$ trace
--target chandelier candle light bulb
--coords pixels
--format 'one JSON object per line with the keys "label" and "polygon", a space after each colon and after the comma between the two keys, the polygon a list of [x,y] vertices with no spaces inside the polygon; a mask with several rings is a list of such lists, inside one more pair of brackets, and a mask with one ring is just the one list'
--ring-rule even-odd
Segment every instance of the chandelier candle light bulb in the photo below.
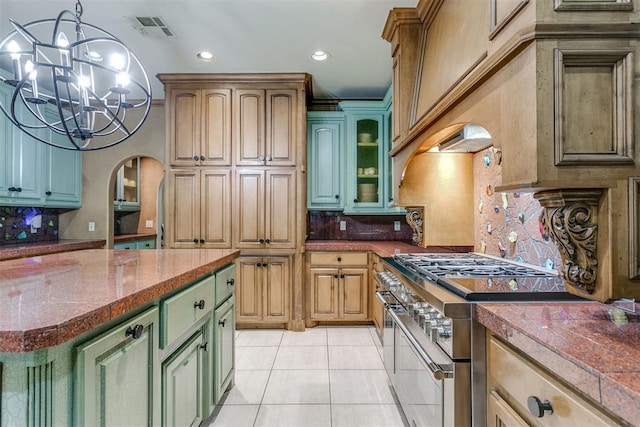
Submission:
{"label": "chandelier candle light bulb", "polygon": [[[5,105],[0,102],[0,108],[13,124],[38,141],[57,147],[72,150],[85,151],[103,149],[121,143],[138,131],[149,114],[151,103],[151,89],[148,77],[139,59],[117,38],[103,29],[81,21],[82,7],[79,0],[76,4],[75,13],[65,9],[54,19],[42,19],[22,25],[9,19],[15,30],[0,40],[0,84],[7,84],[14,88]],[[51,138],[44,136],[57,134],[67,138]],[[103,58],[109,57],[109,64],[103,63]],[[51,132],[39,131],[48,128]]]}

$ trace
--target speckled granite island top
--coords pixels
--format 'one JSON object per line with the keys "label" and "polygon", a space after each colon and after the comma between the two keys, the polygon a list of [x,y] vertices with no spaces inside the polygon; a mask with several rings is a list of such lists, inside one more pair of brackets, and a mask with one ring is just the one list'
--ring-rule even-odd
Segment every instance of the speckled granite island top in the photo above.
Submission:
{"label": "speckled granite island top", "polygon": [[157,298],[230,262],[239,256],[239,251],[233,250],[178,249],[117,251],[104,249],[91,249],[3,261],[0,262],[0,352],[28,352],[60,344],[152,301]]}
{"label": "speckled granite island top", "polygon": [[[572,302],[568,303],[481,303],[476,306],[477,317],[480,323],[561,378],[633,425],[640,425],[640,314],[624,312],[612,306],[593,302]],[[640,304],[635,304],[636,313],[640,313]]]}
{"label": "speckled granite island top", "polygon": [[54,253],[87,249],[103,248],[106,244],[106,240],[92,240],[70,239],[61,239],[56,241],[48,241],[22,244],[0,245],[0,261],[4,260],[44,255]]}

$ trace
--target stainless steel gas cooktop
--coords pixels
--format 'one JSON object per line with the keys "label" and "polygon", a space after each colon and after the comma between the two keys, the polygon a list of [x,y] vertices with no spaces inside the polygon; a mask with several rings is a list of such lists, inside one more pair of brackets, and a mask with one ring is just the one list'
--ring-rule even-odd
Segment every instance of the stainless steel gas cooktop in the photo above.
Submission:
{"label": "stainless steel gas cooktop", "polygon": [[580,298],[567,292],[561,277],[553,270],[529,264],[478,253],[407,253],[394,255],[392,259],[386,257],[385,261],[411,280],[419,283],[422,279],[437,284],[470,301],[503,301],[558,299],[576,299]]}

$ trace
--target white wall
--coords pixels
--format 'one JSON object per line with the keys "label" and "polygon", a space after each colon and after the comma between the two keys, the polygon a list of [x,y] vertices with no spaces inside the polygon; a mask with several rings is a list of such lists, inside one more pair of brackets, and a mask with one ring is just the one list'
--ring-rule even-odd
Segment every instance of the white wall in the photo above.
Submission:
{"label": "white wall", "polygon": [[[154,158],[164,164],[165,152],[165,113],[164,106],[154,103],[146,120],[139,131],[132,137],[117,145],[103,150],[83,152],[82,195],[82,208],[60,214],[59,221],[59,238],[64,239],[105,239],[110,248],[112,244],[113,229],[113,214],[111,190],[114,184],[114,172],[124,161],[137,156],[146,156]],[[95,232],[88,232],[88,222],[95,222]]]}

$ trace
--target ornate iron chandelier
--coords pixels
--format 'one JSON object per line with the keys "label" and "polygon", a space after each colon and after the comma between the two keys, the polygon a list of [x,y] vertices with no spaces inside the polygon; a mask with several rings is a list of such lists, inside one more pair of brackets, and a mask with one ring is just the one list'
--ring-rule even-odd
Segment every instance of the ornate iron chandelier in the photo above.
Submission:
{"label": "ornate iron chandelier", "polygon": [[149,113],[151,102],[151,88],[146,72],[137,57],[118,39],[103,29],[81,21],[83,9],[79,0],[75,7],[75,14],[68,10],[61,11],[56,19],[44,19],[21,25],[10,19],[15,30],[0,41],[0,84],[11,85],[13,92],[5,106],[0,101],[0,108],[13,124],[35,139],[50,145],[65,149],[84,151],[103,149],[118,144],[133,135],[142,125]]}

